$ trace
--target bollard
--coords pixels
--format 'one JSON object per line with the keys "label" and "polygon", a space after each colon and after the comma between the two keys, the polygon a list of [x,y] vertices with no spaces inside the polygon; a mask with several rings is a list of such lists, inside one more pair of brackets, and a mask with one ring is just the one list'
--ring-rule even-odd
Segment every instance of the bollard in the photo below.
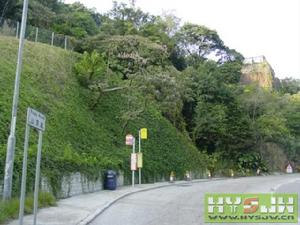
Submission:
{"label": "bollard", "polygon": [[170,183],[176,182],[175,181],[175,173],[173,170],[170,175]]}

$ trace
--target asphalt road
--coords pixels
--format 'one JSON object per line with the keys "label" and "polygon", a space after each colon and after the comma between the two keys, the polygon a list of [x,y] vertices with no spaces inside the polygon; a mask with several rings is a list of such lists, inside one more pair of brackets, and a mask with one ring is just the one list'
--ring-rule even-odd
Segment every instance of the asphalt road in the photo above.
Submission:
{"label": "asphalt road", "polygon": [[134,194],[120,200],[106,210],[93,221],[90,225],[199,225],[204,224],[204,210],[203,206],[205,193],[221,192],[228,193],[263,193],[276,192],[299,193],[300,189],[300,174],[295,174],[291,175],[287,175],[260,177],[256,177],[232,179],[193,183],[167,187]]}

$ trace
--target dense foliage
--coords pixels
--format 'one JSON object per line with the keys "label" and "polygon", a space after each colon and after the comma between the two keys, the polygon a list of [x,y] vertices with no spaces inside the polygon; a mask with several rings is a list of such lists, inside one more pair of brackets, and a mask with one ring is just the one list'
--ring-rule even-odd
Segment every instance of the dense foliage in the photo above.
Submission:
{"label": "dense foliage", "polygon": [[[254,84],[241,85],[240,81],[243,56],[236,51],[227,47],[215,31],[203,26],[188,23],[180,26],[176,17],[171,15],[154,17],[134,7],[115,3],[114,7],[105,17],[105,23],[100,28],[99,35],[84,39],[76,49],[80,52],[91,52],[96,51],[103,56],[102,61],[107,69],[103,74],[107,77],[105,81],[119,79],[118,86],[134,88],[144,96],[146,102],[154,102],[159,108],[163,116],[169,120],[179,131],[188,135],[200,151],[206,152],[222,165],[224,170],[230,168],[245,174],[253,172],[259,168],[263,171],[283,170],[288,161],[298,162],[298,133],[291,134],[291,129],[288,124],[298,122],[289,120],[290,107],[295,104],[292,100],[299,90],[299,84],[298,80],[286,79],[281,82],[280,88],[267,90]],[[133,99],[133,92],[125,97]],[[134,117],[138,117],[138,113],[130,112]],[[135,112],[136,108],[132,107]]]}
{"label": "dense foliage", "polygon": [[[204,26],[188,23],[180,26],[180,19],[167,12],[161,16],[154,16],[144,12],[133,4],[115,3],[112,10],[102,15],[77,3],[67,5],[59,1],[32,0],[30,4],[29,24],[51,29],[57,32],[76,37],[78,41],[75,50],[79,53],[72,53],[42,45],[29,44],[25,53],[24,74],[21,91],[20,118],[18,122],[18,140],[22,140],[25,108],[29,105],[47,113],[48,121],[43,160],[43,170],[54,186],[58,186],[58,177],[71,172],[79,171],[91,177],[99,175],[99,171],[109,168],[125,171],[125,175],[129,173],[128,163],[130,150],[124,147],[124,135],[129,132],[136,135],[139,128],[148,127],[150,134],[143,147],[145,157],[144,180],[150,181],[159,177],[167,177],[172,170],[181,175],[187,170],[208,170],[213,174],[229,175],[230,170],[242,175],[253,174],[258,169],[265,172],[283,170],[288,161],[298,165],[300,161],[300,105],[299,80],[284,79],[278,89],[265,89],[255,84],[242,85],[240,81],[243,56],[235,50],[228,48],[216,32]],[[8,136],[10,100],[14,69],[15,55],[17,43],[5,37],[0,43],[0,83],[7,88],[0,91],[0,130],[1,168],[4,168],[5,143]],[[8,18],[20,19],[21,1],[10,1],[3,15]],[[16,177],[19,182],[22,143],[18,141],[16,160]],[[0,1],[2,6],[7,1]],[[32,156],[35,150],[31,148]]]}
{"label": "dense foliage", "polygon": [[[145,160],[143,176],[144,181],[155,181],[168,176],[171,171],[175,171],[180,177],[187,170],[204,170],[205,155],[199,152],[185,135],[180,133],[163,117],[155,104],[150,103],[145,106],[137,117],[133,115],[135,107],[140,110],[139,106],[143,104],[143,97],[135,92],[136,97],[128,93],[131,89],[124,89],[116,91],[104,92],[98,103],[91,109],[90,93],[86,86],[81,87],[73,73],[73,66],[80,55],[57,48],[28,42],[25,47],[19,110],[18,116],[17,139],[17,146],[15,159],[14,180],[14,193],[17,194],[20,186],[24,132],[26,115],[26,108],[30,106],[44,112],[47,116],[46,130],[43,143],[42,172],[43,176],[47,177],[51,184],[55,195],[59,193],[62,176],[67,176],[74,172],[80,172],[92,180],[97,178],[104,170],[109,168],[124,171],[127,183],[130,176],[129,160],[131,149],[125,146],[125,134],[130,133],[136,136],[139,128],[146,126],[149,130],[149,140],[145,141],[142,146]],[[15,67],[17,44],[17,40],[0,36],[0,48],[2,53],[0,57],[0,83],[7,88],[0,90],[0,169],[0,176],[3,176],[6,147],[10,121],[11,97]],[[36,145],[37,137],[36,132],[31,132],[28,171],[28,191],[32,191],[35,167]],[[103,59],[95,53],[93,57],[98,63],[97,58]],[[77,67],[78,71],[84,64]],[[82,56],[83,61],[88,56]],[[87,72],[87,78],[92,77]],[[94,79],[101,78],[95,75]],[[131,102],[132,97],[135,101]]]}
{"label": "dense foliage", "polygon": [[[100,21],[100,15],[93,10],[88,9],[78,2],[73,4],[65,4],[61,1],[57,0],[30,0],[28,10],[28,21],[30,25],[46,29],[52,30],[59,33],[80,38],[84,37],[88,35],[93,35],[98,32],[98,28]],[[2,0],[0,2],[0,17],[7,18],[15,20],[21,21],[22,11],[23,5],[23,1],[17,0],[12,1]]]}

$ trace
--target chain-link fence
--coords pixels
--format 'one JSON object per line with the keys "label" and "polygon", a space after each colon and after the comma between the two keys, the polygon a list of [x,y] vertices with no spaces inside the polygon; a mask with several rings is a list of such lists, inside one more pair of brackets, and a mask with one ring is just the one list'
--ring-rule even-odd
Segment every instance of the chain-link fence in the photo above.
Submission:
{"label": "chain-link fence", "polygon": [[[25,39],[31,41],[35,42],[39,42],[63,48],[69,50],[73,50],[76,41],[75,38],[55,33],[49,30],[32,26],[27,24],[26,28]],[[0,35],[11,36],[18,38],[20,34],[20,28],[21,23],[17,21],[7,19],[2,21],[0,24]]]}

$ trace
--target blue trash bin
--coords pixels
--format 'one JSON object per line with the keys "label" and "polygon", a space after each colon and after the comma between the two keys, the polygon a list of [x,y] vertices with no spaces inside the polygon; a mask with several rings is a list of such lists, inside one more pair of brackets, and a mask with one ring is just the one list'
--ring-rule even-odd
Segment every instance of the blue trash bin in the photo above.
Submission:
{"label": "blue trash bin", "polygon": [[117,184],[117,173],[115,171],[111,170],[107,170],[104,174],[104,189],[107,190],[116,190]]}

